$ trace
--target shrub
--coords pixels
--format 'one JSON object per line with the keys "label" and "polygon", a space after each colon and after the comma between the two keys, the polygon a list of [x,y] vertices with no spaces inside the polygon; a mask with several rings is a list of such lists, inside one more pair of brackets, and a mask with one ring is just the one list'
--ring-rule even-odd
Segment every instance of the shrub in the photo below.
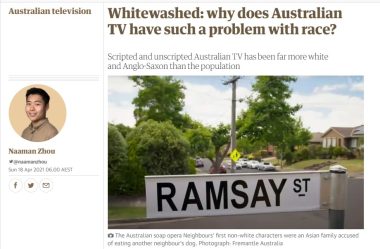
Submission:
{"label": "shrub", "polygon": [[321,159],[331,159],[331,155],[329,151],[329,148],[322,148],[319,153],[318,157]]}
{"label": "shrub", "polygon": [[123,136],[118,129],[114,125],[110,124],[108,128],[108,193],[111,195],[118,195],[125,194],[132,195],[142,193],[144,192],[144,172],[142,168],[137,166],[130,163],[127,156],[126,142]]}
{"label": "shrub", "polygon": [[285,161],[286,165],[291,165],[294,161],[294,153],[289,151],[290,152],[286,152],[284,155],[284,158],[283,158]]}
{"label": "shrub", "polygon": [[269,156],[269,155],[268,151],[264,150],[261,150],[260,154],[261,152],[260,156],[261,158],[265,158]]}
{"label": "shrub", "polygon": [[341,157],[346,156],[347,152],[347,149],[346,149],[342,147],[335,147],[333,150],[333,156],[336,157]]}
{"label": "shrub", "polygon": [[309,159],[314,159],[319,158],[319,157],[321,153],[322,147],[319,145],[310,145],[308,146],[309,154]]}
{"label": "shrub", "polygon": [[345,155],[347,159],[355,159],[356,158],[354,153],[350,150],[346,150]]}
{"label": "shrub", "polygon": [[295,155],[296,161],[301,161],[310,159],[309,158],[310,153],[308,149],[309,148],[303,148],[301,149],[296,152],[296,157]]}
{"label": "shrub", "polygon": [[188,169],[187,174],[196,174],[196,160],[193,158],[189,158],[188,161]]}
{"label": "shrub", "polygon": [[364,148],[359,148],[355,150],[354,154],[356,158],[360,159],[364,159]]}
{"label": "shrub", "polygon": [[188,167],[189,145],[187,140],[183,136],[181,132],[170,122],[160,122],[149,120],[139,124],[135,129],[128,134],[127,139],[127,149],[129,158],[137,165],[141,166],[148,175],[161,175],[184,174],[188,173]]}

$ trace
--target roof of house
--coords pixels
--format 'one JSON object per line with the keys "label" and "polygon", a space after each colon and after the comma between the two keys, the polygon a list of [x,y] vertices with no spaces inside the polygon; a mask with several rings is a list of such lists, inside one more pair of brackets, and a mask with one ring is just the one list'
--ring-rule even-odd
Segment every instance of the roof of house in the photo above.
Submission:
{"label": "roof of house", "polygon": [[342,137],[347,138],[360,135],[364,135],[364,125],[360,125],[362,126],[352,127],[332,127],[327,130],[321,137],[323,138],[325,136],[331,131],[333,130],[342,136]]}
{"label": "roof of house", "polygon": [[355,127],[352,131],[352,136],[363,136],[364,134],[364,125],[360,125],[362,126]]}
{"label": "roof of house", "polygon": [[314,143],[322,143],[323,139],[322,138],[323,133],[321,132],[314,132],[313,134],[312,132],[312,137],[309,142]]}

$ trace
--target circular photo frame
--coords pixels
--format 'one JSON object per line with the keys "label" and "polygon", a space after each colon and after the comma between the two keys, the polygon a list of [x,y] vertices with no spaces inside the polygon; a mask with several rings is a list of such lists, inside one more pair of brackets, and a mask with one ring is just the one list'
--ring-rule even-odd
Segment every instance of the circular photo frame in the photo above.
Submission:
{"label": "circular photo frame", "polygon": [[[36,142],[41,142],[49,140],[58,135],[64,125],[66,117],[66,109],[64,101],[58,92],[49,86],[37,84],[33,84],[25,87],[16,93],[11,102],[9,110],[9,118],[12,126],[16,132],[18,134],[23,138],[29,141]],[[47,105],[44,100],[43,92],[47,93],[50,99]],[[28,97],[26,96],[28,91],[29,91]]]}

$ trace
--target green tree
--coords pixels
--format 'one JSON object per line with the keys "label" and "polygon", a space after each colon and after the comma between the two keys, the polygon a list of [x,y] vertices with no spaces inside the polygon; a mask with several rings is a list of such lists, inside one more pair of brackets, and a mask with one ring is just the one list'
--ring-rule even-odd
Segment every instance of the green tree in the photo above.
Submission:
{"label": "green tree", "polygon": [[182,126],[178,128],[182,128],[180,129],[185,132],[187,128],[188,129],[196,129],[202,127],[204,127],[201,123],[192,119],[189,114],[185,113],[182,117]]}
{"label": "green tree", "polygon": [[149,121],[142,122],[127,135],[127,146],[129,161],[132,163],[142,166],[148,175],[161,175],[184,174],[188,173],[189,168],[188,166],[189,146],[188,142],[177,128],[170,122],[159,122],[152,120],[147,120]]}
{"label": "green tree", "polygon": [[166,121],[170,121],[178,128],[182,128],[187,121],[181,113],[183,109],[185,96],[184,91],[185,87],[180,80],[177,80],[170,76],[160,77],[162,76],[132,76],[131,78],[139,88],[138,96],[134,98],[132,103],[135,105],[134,116],[135,116],[137,125],[144,121],[146,121],[150,119],[161,122]]}
{"label": "green tree", "polygon": [[135,194],[142,193],[144,189],[144,178],[143,180],[144,173],[142,169],[128,162],[126,145],[126,141],[115,125],[109,124],[108,127],[108,190],[110,195],[131,194]]}
{"label": "green tree", "polygon": [[133,129],[131,128],[120,123],[121,124],[116,124],[115,126],[122,135],[125,139],[127,135],[127,134]]}
{"label": "green tree", "polygon": [[240,133],[248,137],[253,140],[263,141],[264,142],[276,146],[281,159],[289,147],[289,139],[294,136],[296,132],[295,125],[296,124],[294,114],[302,107],[299,105],[291,106],[287,101],[291,96],[291,91],[289,87],[289,83],[296,81],[296,77],[284,76],[259,76],[256,78],[256,82],[252,87],[253,91],[258,93],[257,97],[249,100],[248,104],[249,106],[248,110],[242,115],[243,119],[240,125]]}
{"label": "green tree", "polygon": [[239,137],[237,140],[237,150],[241,153],[245,155],[261,149],[264,146],[258,141],[253,141],[249,138],[244,136],[245,137]]}
{"label": "green tree", "polygon": [[209,158],[212,162],[212,166],[215,170],[215,172],[219,172],[219,168],[224,159],[228,152],[230,147],[230,126],[222,124],[220,124],[216,127],[214,127],[210,129],[212,135],[211,138],[212,143],[214,147],[214,153],[209,156]]}
{"label": "green tree", "polygon": [[185,132],[185,136],[189,142],[190,144],[190,154],[193,156],[209,157],[212,153],[214,148],[211,139],[212,135],[210,130],[200,125],[196,128],[192,129],[187,129]]}
{"label": "green tree", "polygon": [[292,135],[288,138],[288,142],[289,148],[291,151],[295,151],[296,147],[305,146],[307,146],[312,136],[311,132],[307,129],[303,127],[303,124],[301,119],[300,118],[294,120],[293,129],[294,131]]}

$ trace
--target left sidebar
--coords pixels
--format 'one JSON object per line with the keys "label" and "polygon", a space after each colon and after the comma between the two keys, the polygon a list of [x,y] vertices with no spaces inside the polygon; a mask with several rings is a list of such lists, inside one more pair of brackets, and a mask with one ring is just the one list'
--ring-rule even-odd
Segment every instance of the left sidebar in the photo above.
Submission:
{"label": "left sidebar", "polygon": [[0,77],[0,116],[1,190],[0,209],[1,230],[0,248],[14,249],[27,248],[49,249],[70,248],[103,248],[104,182],[103,172],[104,162],[104,95],[103,72],[103,4],[73,3],[62,3],[1,3]]}

